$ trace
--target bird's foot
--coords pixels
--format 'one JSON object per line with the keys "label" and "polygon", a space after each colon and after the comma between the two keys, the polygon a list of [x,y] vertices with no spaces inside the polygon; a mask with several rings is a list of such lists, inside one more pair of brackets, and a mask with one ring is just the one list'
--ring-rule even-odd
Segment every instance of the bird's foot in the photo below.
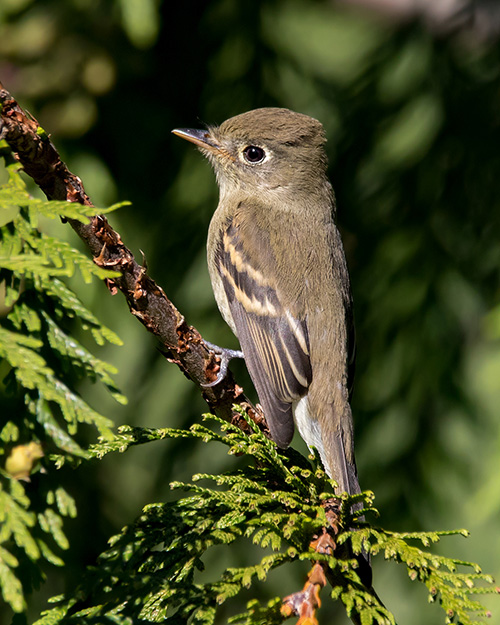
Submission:
{"label": "bird's foot", "polygon": [[207,388],[217,385],[226,377],[229,363],[233,358],[244,358],[243,352],[239,350],[234,350],[226,348],[223,348],[207,341],[205,341],[206,344],[214,354],[220,358],[220,367],[215,380],[207,384],[200,385]]}

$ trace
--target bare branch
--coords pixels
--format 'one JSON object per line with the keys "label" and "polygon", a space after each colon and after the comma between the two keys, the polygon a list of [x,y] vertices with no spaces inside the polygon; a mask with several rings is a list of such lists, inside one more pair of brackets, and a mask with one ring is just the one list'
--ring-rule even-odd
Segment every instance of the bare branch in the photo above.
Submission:
{"label": "bare branch", "polygon": [[[215,379],[219,366],[219,359],[206,345],[198,331],[186,323],[185,319],[168,298],[160,286],[147,274],[146,267],[138,264],[132,253],[123,243],[119,235],[109,224],[105,216],[99,215],[84,223],[74,220],[68,220],[73,229],[88,247],[97,265],[120,272],[120,277],[106,281],[112,294],[121,291],[125,297],[131,313],[152,333],[160,340],[162,352],[168,360],[178,365],[182,372],[196,384],[211,410],[224,419],[235,421],[241,426],[244,421],[231,409],[234,403],[244,407],[261,428],[268,431],[263,415],[252,406],[230,373],[215,387],[202,386]],[[24,111],[0,83],[0,138],[6,140],[24,170],[42,190],[49,199],[76,202],[89,206],[93,205],[79,178],[68,170],[48,136],[35,119]]]}

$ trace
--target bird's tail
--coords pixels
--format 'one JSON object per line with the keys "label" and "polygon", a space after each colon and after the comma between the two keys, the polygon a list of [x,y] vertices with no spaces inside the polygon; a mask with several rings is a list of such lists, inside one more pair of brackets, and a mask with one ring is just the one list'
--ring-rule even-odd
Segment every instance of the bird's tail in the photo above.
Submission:
{"label": "bird's tail", "polygon": [[[352,416],[349,404],[346,404],[346,412],[341,420],[335,419],[335,414],[329,415],[330,419],[322,422],[311,415],[308,398],[304,397],[294,407],[294,418],[300,434],[309,447],[314,447],[318,450],[327,474],[339,484],[335,494],[346,492],[351,495],[359,494],[361,491],[358,479],[353,446],[353,429]],[[358,558],[359,566],[358,573],[366,587],[371,588],[371,571],[370,556],[363,550]],[[353,513],[357,512],[363,508],[363,503],[358,503],[353,506]],[[363,517],[358,518],[362,521]]]}
{"label": "bird's tail", "polygon": [[317,418],[311,412],[307,395],[294,406],[294,416],[297,427],[301,436],[310,448],[315,447],[319,453],[327,474],[338,483],[337,495],[343,492],[353,495],[361,492],[359,484],[354,456],[353,444],[352,417],[349,404],[346,404],[346,413],[341,420],[335,418],[335,414],[329,415],[325,419]]}
{"label": "bird's tail", "polygon": [[340,427],[324,436],[324,450],[319,452],[328,475],[337,482],[338,486],[336,494],[346,492],[351,495],[357,494],[361,493],[352,446],[349,441],[345,440],[345,432]]}

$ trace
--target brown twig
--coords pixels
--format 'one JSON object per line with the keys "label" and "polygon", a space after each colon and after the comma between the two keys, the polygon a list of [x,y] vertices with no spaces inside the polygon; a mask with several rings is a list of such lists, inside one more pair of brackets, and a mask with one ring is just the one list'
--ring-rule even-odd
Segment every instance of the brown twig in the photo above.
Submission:
{"label": "brown twig", "polygon": [[[315,614],[322,604],[319,595],[322,588],[327,584],[328,566],[326,562],[315,562],[309,574],[303,589],[284,598],[281,613],[286,617],[293,615],[300,617],[296,625],[319,625]],[[339,532],[338,500],[332,499],[323,501],[326,514],[328,525],[322,528],[313,538],[309,547],[317,553],[328,555],[333,555],[336,549],[335,538]]]}
{"label": "brown twig", "polygon": [[[284,598],[281,608],[282,616],[289,617],[293,615],[300,617],[295,625],[318,625],[317,611],[321,607],[320,592],[328,583],[332,588],[342,587],[344,591],[349,591],[349,583],[342,571],[337,567],[332,569],[326,560],[314,562],[303,589]],[[337,497],[323,500],[322,505],[325,509],[326,525],[312,539],[310,543],[310,549],[316,553],[329,556],[334,556],[339,560],[345,560],[354,558],[348,544],[338,545],[336,541],[340,530],[340,501]],[[357,571],[359,588],[371,595],[369,600],[383,608],[383,604],[372,585],[370,565],[364,554],[355,557],[358,563]],[[348,611],[348,616],[354,625],[362,625],[361,610],[355,605],[351,605]]]}
{"label": "brown twig", "polygon": [[[226,420],[234,420],[241,425],[241,416],[233,412],[232,405],[242,405],[263,430],[268,431],[263,415],[252,406],[230,373],[220,383],[213,387],[202,386],[215,379],[219,367],[218,358],[209,349],[196,329],[186,323],[185,319],[168,298],[160,286],[148,275],[145,267],[138,264],[132,253],[123,243],[119,235],[110,225],[104,216],[99,215],[91,218],[85,223],[75,220],[68,220],[71,226],[88,247],[97,265],[121,272],[120,276],[106,282],[112,294],[120,290],[125,297],[131,313],[152,333],[160,340],[162,352],[168,360],[175,363],[185,375],[195,382],[211,410]],[[48,136],[35,119],[24,111],[0,82],[0,138],[5,139],[23,169],[43,191],[48,199],[65,200],[89,206],[93,205],[80,179],[68,170]]]}
{"label": "brown twig", "polygon": [[318,620],[316,617],[316,611],[321,605],[321,601],[319,595],[321,589],[325,586],[327,582],[324,571],[324,564],[316,562],[308,575],[308,579],[302,591],[297,592],[284,598],[280,613],[287,618],[293,615],[300,617],[296,625],[318,625]]}

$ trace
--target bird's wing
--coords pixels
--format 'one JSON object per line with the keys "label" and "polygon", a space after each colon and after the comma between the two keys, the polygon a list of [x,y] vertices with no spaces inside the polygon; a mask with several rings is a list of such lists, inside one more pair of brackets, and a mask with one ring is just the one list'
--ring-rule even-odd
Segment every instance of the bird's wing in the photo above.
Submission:
{"label": "bird's wing", "polygon": [[352,308],[349,307],[347,324],[348,328],[348,342],[347,346],[348,360],[348,373],[347,386],[350,400],[351,399],[354,386],[355,367],[356,357],[356,335],[353,317],[352,314]]}
{"label": "bird's wing", "polygon": [[[220,275],[246,364],[267,418],[273,439],[281,447],[288,446],[293,436],[294,427],[291,403],[304,396],[311,381],[308,332],[305,320],[298,320],[283,302],[279,290],[271,277],[266,275],[254,264],[241,236],[241,232],[233,220],[226,228],[220,241],[216,256],[217,269]],[[267,254],[272,254],[271,250],[266,250]]]}

